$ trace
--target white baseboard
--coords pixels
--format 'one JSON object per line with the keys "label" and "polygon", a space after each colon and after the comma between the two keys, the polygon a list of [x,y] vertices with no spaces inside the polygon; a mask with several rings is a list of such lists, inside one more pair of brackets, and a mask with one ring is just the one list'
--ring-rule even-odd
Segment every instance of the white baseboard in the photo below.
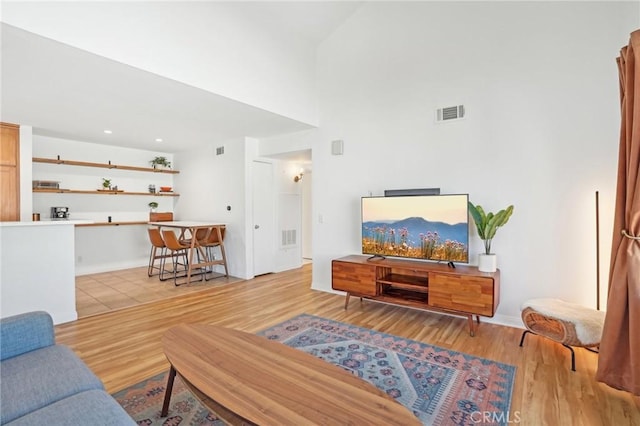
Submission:
{"label": "white baseboard", "polygon": [[74,321],[78,319],[78,316],[76,311],[69,311],[67,312],[50,312],[53,322],[55,325],[64,323]]}
{"label": "white baseboard", "polygon": [[491,318],[482,317],[481,320],[482,321],[489,323],[501,325],[516,328],[523,329],[525,328],[520,317],[516,317],[498,314]]}
{"label": "white baseboard", "polygon": [[108,272],[119,270],[135,268],[139,267],[148,266],[148,259],[139,259],[136,260],[124,262],[90,265],[80,266],[76,265],[75,272],[76,276]]}

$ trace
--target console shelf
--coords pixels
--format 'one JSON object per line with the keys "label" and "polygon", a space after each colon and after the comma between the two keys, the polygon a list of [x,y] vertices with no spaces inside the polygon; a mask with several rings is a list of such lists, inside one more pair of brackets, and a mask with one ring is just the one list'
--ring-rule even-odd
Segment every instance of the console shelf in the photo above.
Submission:
{"label": "console shelf", "polygon": [[410,290],[422,292],[428,292],[428,283],[427,278],[391,273],[377,280],[378,283],[387,284],[391,285],[395,287],[402,287]]}
{"label": "console shelf", "polygon": [[481,316],[492,317],[495,313],[499,303],[500,273],[485,273],[472,266],[457,266],[453,268],[447,265],[407,260],[370,258],[355,255],[332,260],[332,289],[346,291],[345,309],[347,309],[351,295],[366,299],[374,300],[414,308],[463,316],[467,318],[470,336],[474,336]]}

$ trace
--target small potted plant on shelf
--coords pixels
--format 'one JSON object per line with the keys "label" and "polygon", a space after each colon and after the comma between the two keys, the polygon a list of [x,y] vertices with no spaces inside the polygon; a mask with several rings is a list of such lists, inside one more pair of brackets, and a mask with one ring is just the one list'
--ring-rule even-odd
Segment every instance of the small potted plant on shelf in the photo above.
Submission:
{"label": "small potted plant on shelf", "polygon": [[491,244],[498,228],[506,224],[511,216],[514,209],[513,205],[508,206],[507,208],[503,209],[496,213],[485,213],[484,209],[479,205],[475,206],[472,202],[468,202],[468,207],[477,229],[479,237],[484,241],[485,253],[478,254],[478,269],[482,272],[495,272],[497,268],[497,258],[495,254],[491,253]]}
{"label": "small potted plant on shelf", "polygon": [[104,190],[108,190],[111,189],[111,179],[103,178],[102,179],[102,186]]}
{"label": "small potted plant on shelf", "polygon": [[162,156],[158,156],[151,160],[150,162],[153,168],[156,169],[170,169],[171,167],[171,162],[168,161],[166,157]]}
{"label": "small potted plant on shelf", "polygon": [[148,205],[150,208],[151,212],[155,212],[158,206],[158,203],[154,201],[153,201],[148,204]]}

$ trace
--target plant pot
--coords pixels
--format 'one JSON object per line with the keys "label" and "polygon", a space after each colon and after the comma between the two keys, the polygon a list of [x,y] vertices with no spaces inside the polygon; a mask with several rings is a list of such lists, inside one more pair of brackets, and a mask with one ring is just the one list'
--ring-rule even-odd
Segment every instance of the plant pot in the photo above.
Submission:
{"label": "plant pot", "polygon": [[494,254],[478,254],[478,270],[482,272],[495,272],[497,269],[497,256]]}

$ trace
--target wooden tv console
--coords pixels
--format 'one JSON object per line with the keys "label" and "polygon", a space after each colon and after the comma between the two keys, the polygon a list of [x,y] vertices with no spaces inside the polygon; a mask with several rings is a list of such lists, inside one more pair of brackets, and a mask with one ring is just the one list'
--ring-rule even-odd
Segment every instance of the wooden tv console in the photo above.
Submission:
{"label": "wooden tv console", "polygon": [[477,267],[459,265],[454,268],[444,264],[395,259],[370,258],[366,256],[352,255],[332,260],[332,289],[346,292],[345,309],[347,309],[350,296],[354,296],[415,308],[463,316],[467,318],[470,336],[474,336],[477,326],[472,319],[475,314],[478,325],[480,321],[479,316],[493,317],[499,304],[500,286],[500,272],[488,273],[478,271]]}

